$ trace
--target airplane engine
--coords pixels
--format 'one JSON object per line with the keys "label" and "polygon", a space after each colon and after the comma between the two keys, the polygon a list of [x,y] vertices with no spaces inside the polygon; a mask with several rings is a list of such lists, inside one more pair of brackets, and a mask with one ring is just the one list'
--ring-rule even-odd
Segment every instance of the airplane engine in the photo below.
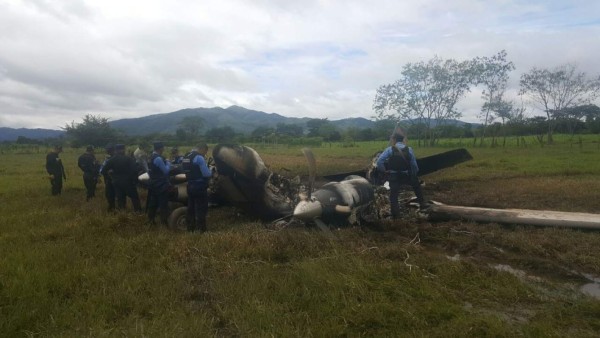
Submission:
{"label": "airplane engine", "polygon": [[352,175],[339,182],[331,182],[324,185],[313,193],[310,199],[306,201],[302,201],[295,207],[293,215],[296,218],[306,222],[318,219],[326,221],[333,221],[337,219],[346,219],[350,214],[354,208],[367,204],[374,200],[374,189],[367,179],[359,176]]}

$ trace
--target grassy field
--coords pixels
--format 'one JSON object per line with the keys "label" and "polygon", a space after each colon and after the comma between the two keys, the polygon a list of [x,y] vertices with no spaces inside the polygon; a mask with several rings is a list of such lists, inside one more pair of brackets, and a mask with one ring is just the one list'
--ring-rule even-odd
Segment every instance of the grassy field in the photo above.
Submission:
{"label": "grassy field", "polygon": [[[600,300],[581,291],[596,286],[588,278],[600,277],[600,232],[456,222],[431,223],[421,220],[383,221],[379,230],[351,227],[335,230],[336,241],[313,229],[292,228],[275,231],[228,206],[209,210],[209,233],[191,234],[147,226],[145,216],[130,213],[106,214],[101,185],[96,200],[88,203],[76,159],[79,153],[69,148],[62,155],[68,177],[62,196],[52,197],[44,169],[44,150],[4,149],[0,169],[0,335],[9,337],[44,336],[76,337],[129,336],[319,336],[582,336],[597,337],[600,333]],[[475,160],[424,177],[426,197],[449,204],[539,209],[600,213],[600,152],[594,135],[579,144],[565,141],[545,148],[530,142],[527,147],[469,148]],[[334,144],[314,149],[320,175],[366,167],[373,153],[386,145],[382,142],[370,142],[347,148]],[[306,165],[299,148],[257,148],[266,163],[275,171],[287,175],[306,174]],[[454,140],[439,148],[415,148],[418,157],[445,151],[459,141]]]}

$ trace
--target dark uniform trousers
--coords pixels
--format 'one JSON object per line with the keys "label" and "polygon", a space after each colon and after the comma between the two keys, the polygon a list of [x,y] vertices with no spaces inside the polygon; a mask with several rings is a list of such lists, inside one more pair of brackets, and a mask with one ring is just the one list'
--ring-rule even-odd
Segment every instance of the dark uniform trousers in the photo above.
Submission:
{"label": "dark uniform trousers", "polygon": [[400,216],[400,209],[398,200],[399,194],[403,186],[411,186],[417,198],[417,202],[421,205],[424,201],[424,199],[421,186],[416,175],[412,175],[407,173],[398,173],[390,175],[389,179],[390,193],[389,197],[390,199],[390,205],[392,217],[396,218]]}
{"label": "dark uniform trousers", "polygon": [[91,198],[95,197],[95,193],[97,182],[98,182],[97,175],[93,173],[85,172],[84,172],[83,176],[83,180],[85,188],[86,188],[86,196],[87,200],[91,199]]}
{"label": "dark uniform trousers", "polygon": [[107,201],[108,205],[108,210],[112,212],[115,208],[115,203],[116,195],[114,185],[109,175],[105,175],[104,177],[105,181],[105,197]]}
{"label": "dark uniform trousers", "polygon": [[53,174],[54,178],[51,181],[51,194],[54,195],[60,195],[62,190],[63,182],[63,178],[62,173],[55,173]]}
{"label": "dark uniform trousers", "polygon": [[169,198],[169,186],[162,184],[158,186],[155,186],[151,183],[149,187],[148,194],[147,206],[148,214],[148,218],[151,223],[154,223],[157,209],[160,211],[160,223],[167,226],[168,220],[169,208],[168,204]]}
{"label": "dark uniform trousers", "polygon": [[117,210],[124,210],[126,207],[126,198],[129,197],[132,203],[134,211],[139,212],[142,210],[140,201],[136,186],[132,179],[129,177],[123,177],[113,176],[112,182],[113,180],[114,193],[116,197],[117,205],[116,204]]}
{"label": "dark uniform trousers", "polygon": [[208,210],[208,198],[207,187],[204,182],[188,182],[187,192],[188,196],[187,213],[187,231],[194,231],[199,230],[203,232],[206,231],[206,218]]}

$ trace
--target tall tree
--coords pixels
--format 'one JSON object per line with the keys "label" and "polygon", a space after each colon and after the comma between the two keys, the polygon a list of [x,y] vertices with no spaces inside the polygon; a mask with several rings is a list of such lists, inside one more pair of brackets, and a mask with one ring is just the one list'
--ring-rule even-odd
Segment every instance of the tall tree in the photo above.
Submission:
{"label": "tall tree", "polygon": [[521,76],[520,85],[521,86],[520,93],[526,95],[540,108],[546,113],[547,135],[548,144],[553,142],[552,135],[556,125],[556,121],[566,109],[575,106],[588,104],[598,97],[600,90],[600,77],[589,79],[585,72],[578,72],[576,66],[572,64],[565,64],[552,69],[542,69],[534,68]]}
{"label": "tall tree", "polygon": [[179,132],[180,135],[184,135],[191,141],[197,141],[200,131],[205,125],[205,120],[200,116],[195,116],[186,116],[181,119],[178,125],[183,132]]}
{"label": "tall tree", "polygon": [[81,123],[76,123],[73,120],[70,124],[66,124],[62,129],[65,130],[66,134],[71,140],[73,147],[79,147],[85,145],[103,146],[109,143],[115,143],[119,135],[118,131],[112,129],[108,122],[108,118],[104,118],[100,116],[96,116],[91,114],[87,114]]}
{"label": "tall tree", "polygon": [[425,125],[425,137],[432,146],[435,142],[436,136],[433,128],[438,125],[443,125],[447,120],[462,116],[455,108],[456,103],[468,92],[474,80],[472,61],[465,61],[459,62],[453,59],[443,60],[437,56],[426,62],[408,63],[403,68],[400,79],[393,83],[380,86],[377,91],[373,106],[378,118],[385,119],[406,120],[412,124],[421,123]]}
{"label": "tall tree", "polygon": [[219,127],[213,128],[207,131],[205,136],[209,142],[214,143],[221,143],[227,141],[232,142],[236,135],[232,127],[227,126],[225,127]]}
{"label": "tall tree", "polygon": [[585,118],[586,128],[592,132],[593,133],[600,133],[600,107],[599,107],[595,105],[587,105],[585,110],[586,110]]}
{"label": "tall tree", "polygon": [[511,61],[507,61],[507,52],[503,50],[491,57],[478,57],[473,60],[473,65],[477,78],[477,84],[483,86],[482,97],[485,101],[479,116],[483,122],[483,126],[480,144],[483,144],[488,123],[492,123],[495,118],[492,113],[494,112],[493,107],[497,107],[502,108],[503,102],[502,98],[506,88],[509,77],[509,72],[515,69],[514,65]]}
{"label": "tall tree", "polygon": [[295,137],[299,137],[303,135],[304,129],[299,125],[292,124],[278,123],[276,126],[276,131],[278,134],[290,136]]}
{"label": "tall tree", "polygon": [[580,105],[563,109],[561,112],[553,112],[554,115],[557,116],[557,121],[563,123],[572,139],[577,129],[577,127],[583,125],[583,119],[589,120],[591,116],[599,114],[600,108],[593,104],[587,104],[585,105]]}
{"label": "tall tree", "polygon": [[311,137],[321,136],[321,130],[329,127],[325,127],[330,124],[330,121],[326,118],[322,118],[324,119],[311,119],[306,122],[306,124],[308,131],[308,136]]}

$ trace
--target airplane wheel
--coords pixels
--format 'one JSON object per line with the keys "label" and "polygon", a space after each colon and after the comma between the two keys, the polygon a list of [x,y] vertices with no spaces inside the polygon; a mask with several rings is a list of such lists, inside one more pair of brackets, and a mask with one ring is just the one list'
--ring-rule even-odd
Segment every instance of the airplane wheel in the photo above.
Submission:
{"label": "airplane wheel", "polygon": [[170,229],[178,231],[187,231],[187,207],[179,207],[171,212],[168,219],[168,225]]}

